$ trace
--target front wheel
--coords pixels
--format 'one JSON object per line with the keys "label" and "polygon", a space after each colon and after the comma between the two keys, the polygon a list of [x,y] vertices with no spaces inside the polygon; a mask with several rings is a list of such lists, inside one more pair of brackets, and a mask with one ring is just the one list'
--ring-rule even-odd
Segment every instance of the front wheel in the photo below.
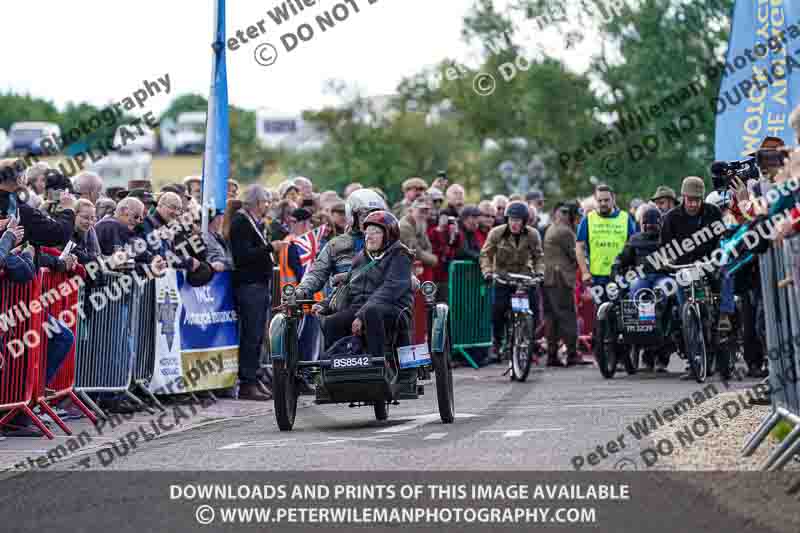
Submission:
{"label": "front wheel", "polygon": [[708,373],[708,362],[702,317],[696,304],[687,303],[684,308],[683,313],[683,334],[686,347],[686,353],[691,369],[694,374],[695,380],[699,383],[704,383]]}
{"label": "front wheel", "polygon": [[443,352],[431,354],[432,362],[434,369],[435,376],[438,408],[442,422],[446,424],[454,422],[455,416],[453,381],[452,370],[450,366],[450,342],[449,335],[446,336]]}
{"label": "front wheel", "polygon": [[514,343],[512,347],[512,356],[511,360],[512,368],[512,380],[523,382],[526,380],[530,372],[532,362],[533,342],[533,333],[531,325],[532,319],[524,316],[516,318],[514,326]]}
{"label": "front wheel", "polygon": [[637,373],[640,365],[641,356],[645,349],[639,346],[633,345],[628,352],[627,352],[623,362],[628,375],[633,375]]}
{"label": "front wheel", "polygon": [[613,379],[617,369],[617,357],[618,347],[616,335],[610,323],[612,319],[611,313],[606,319],[597,321],[597,339],[593,342],[595,351],[595,358],[602,374],[605,379]]}
{"label": "front wheel", "polygon": [[294,373],[290,371],[286,368],[286,361],[274,360],[273,365],[274,374],[273,381],[274,405],[276,420],[281,431],[291,431],[295,420],[298,397],[298,391],[296,386]]}

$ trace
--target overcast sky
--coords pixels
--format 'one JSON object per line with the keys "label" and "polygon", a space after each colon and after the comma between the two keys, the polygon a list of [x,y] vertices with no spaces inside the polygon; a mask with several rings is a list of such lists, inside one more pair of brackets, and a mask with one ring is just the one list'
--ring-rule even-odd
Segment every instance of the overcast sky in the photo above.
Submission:
{"label": "overcast sky", "polygon": [[[336,99],[323,93],[324,80],[334,78],[357,84],[368,95],[392,93],[400,80],[449,56],[476,66],[478,49],[462,41],[463,19],[474,0],[371,0],[322,0],[278,27],[266,12],[283,3],[275,0],[227,0],[227,38],[263,19],[266,33],[232,51],[227,51],[229,102],[250,109],[265,107],[290,112],[336,103]],[[212,0],[82,0],[73,3],[60,0],[3,0],[4,21],[0,37],[3,72],[0,87],[51,99],[61,110],[67,101],[86,101],[98,106],[120,101],[141,87],[144,79],[152,80],[170,74],[171,93],[150,98],[138,114],[148,111],[162,112],[174,96],[190,92],[208,95],[211,71],[211,48],[213,19]],[[316,30],[313,38],[287,53],[280,37],[307,21]],[[322,33],[313,18],[342,2],[349,7],[349,17]],[[273,66],[259,66],[254,59],[255,47],[262,42],[274,44],[279,54]],[[350,3],[355,2],[360,10],[357,14]]]}

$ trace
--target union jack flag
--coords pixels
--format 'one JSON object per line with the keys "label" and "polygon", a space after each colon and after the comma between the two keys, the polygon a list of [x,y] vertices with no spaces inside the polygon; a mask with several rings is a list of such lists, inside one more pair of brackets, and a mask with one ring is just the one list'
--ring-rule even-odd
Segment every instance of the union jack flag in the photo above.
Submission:
{"label": "union jack flag", "polygon": [[327,226],[328,225],[324,224],[306,233],[291,239],[291,243],[297,245],[299,254],[299,258],[304,270],[308,268],[318,254],[322,237],[326,234]]}

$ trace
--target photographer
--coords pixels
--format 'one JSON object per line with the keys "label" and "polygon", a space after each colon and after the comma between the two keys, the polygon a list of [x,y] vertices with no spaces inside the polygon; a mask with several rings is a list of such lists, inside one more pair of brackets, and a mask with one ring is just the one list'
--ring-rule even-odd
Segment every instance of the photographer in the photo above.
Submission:
{"label": "photographer", "polygon": [[[16,216],[25,230],[22,243],[27,242],[37,246],[41,245],[60,246],[67,243],[74,230],[75,218],[74,206],[75,198],[69,193],[66,184],[70,181],[53,170],[48,176],[47,181],[51,186],[47,193],[58,205],[61,209],[53,212],[52,217],[39,210],[33,209],[22,201],[17,193],[21,179],[21,166],[16,159],[0,160],[0,216],[7,217]],[[62,189],[55,189],[56,182],[61,185]]]}
{"label": "photographer", "polygon": [[430,241],[432,253],[437,257],[438,261],[433,268],[433,280],[437,286],[437,301],[446,302],[448,298],[448,271],[450,262],[454,260],[463,244],[463,234],[459,229],[456,219],[443,213],[438,216],[437,224],[428,230],[428,237]]}

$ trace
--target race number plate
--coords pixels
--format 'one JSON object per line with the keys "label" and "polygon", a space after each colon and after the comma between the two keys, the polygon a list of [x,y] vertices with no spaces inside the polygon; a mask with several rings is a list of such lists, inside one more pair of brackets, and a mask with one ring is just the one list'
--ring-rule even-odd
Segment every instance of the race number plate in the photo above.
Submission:
{"label": "race number plate", "polygon": [[427,344],[422,343],[418,345],[398,347],[398,353],[401,368],[411,368],[423,366],[432,364]]}
{"label": "race number plate", "polygon": [[638,306],[639,312],[639,320],[643,322],[655,322],[656,317],[655,312],[655,302],[639,302]]}
{"label": "race number plate", "polygon": [[370,356],[360,356],[358,357],[345,357],[332,359],[332,368],[337,369],[358,368],[370,367]]}
{"label": "race number plate", "polygon": [[527,294],[523,293],[517,293],[512,296],[512,312],[526,312],[530,310],[529,303],[529,299]]}

